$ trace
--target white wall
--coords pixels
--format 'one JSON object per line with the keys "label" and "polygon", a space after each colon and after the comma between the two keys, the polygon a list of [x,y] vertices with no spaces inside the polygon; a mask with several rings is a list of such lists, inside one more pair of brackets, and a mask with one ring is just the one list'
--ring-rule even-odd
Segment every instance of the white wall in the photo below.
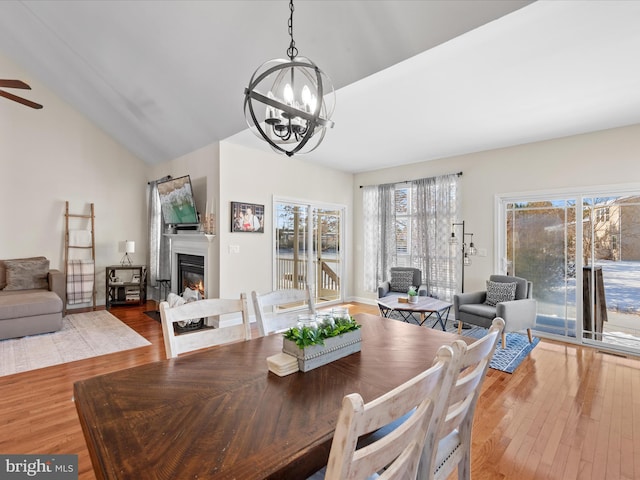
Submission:
{"label": "white wall", "polygon": [[31,85],[32,90],[12,92],[44,105],[43,109],[35,110],[0,97],[0,176],[2,183],[0,190],[0,259],[43,255],[49,259],[53,268],[63,269],[64,247],[64,206],[67,199],[73,213],[89,213],[89,203],[95,203],[96,258],[98,303],[104,304],[104,272],[107,265],[118,263],[123,254],[118,251],[118,244],[127,239],[136,241],[136,251],[133,255],[134,263],[146,263],[146,180],[147,166],[93,124],[0,53],[0,77],[20,79]]}
{"label": "white wall", "polygon": [[[350,215],[353,203],[352,188],[353,175],[317,166],[305,161],[304,155],[289,157],[266,151],[239,146],[228,142],[222,142],[220,160],[220,219],[219,223],[220,245],[220,293],[222,297],[234,298],[242,292],[250,293],[253,289],[262,292],[272,290],[273,214],[273,195],[294,199],[345,205],[347,213],[346,226],[347,252],[351,252],[352,221]],[[265,204],[265,233],[230,232],[231,215],[230,206],[231,201]],[[354,263],[349,254],[346,259],[346,270],[350,273]],[[229,253],[229,245],[239,245],[239,254]],[[349,278],[347,278],[347,291],[351,291]]]}
{"label": "white wall", "polygon": [[[474,233],[475,247],[487,249],[487,257],[473,257],[473,264],[465,269],[465,291],[482,290],[485,281],[494,269],[494,201],[497,194],[571,188],[591,186],[625,184],[640,181],[640,124],[626,127],[525,145],[489,151],[371,172],[356,175],[354,183],[354,219],[362,218],[362,190],[357,186],[387,183],[397,181],[435,176],[462,171],[461,183],[462,201],[462,220],[466,220],[466,231]],[[376,295],[363,289],[363,253],[361,247],[363,240],[362,224],[356,220],[354,227],[355,260],[353,297],[372,300]]]}
{"label": "white wall", "polygon": [[[219,143],[216,142],[173,160],[149,168],[149,180],[155,180],[170,175],[175,178],[187,175],[191,177],[195,203],[200,215],[207,213],[207,202],[210,209],[213,201],[213,209],[218,211],[219,203],[218,199],[219,191],[219,155]],[[217,254],[209,260],[209,268],[215,272],[219,272],[219,237],[216,237],[212,242],[212,250]],[[211,296],[219,296],[219,276],[216,276],[216,282],[206,287]],[[216,214],[216,222],[219,217],[218,212],[212,212]],[[219,221],[216,230],[218,231]]]}
{"label": "white wall", "polygon": [[[273,220],[272,202],[274,196],[294,199],[345,205],[347,212],[346,226],[347,252],[351,251],[352,222],[350,215],[353,205],[353,175],[313,165],[305,161],[303,156],[288,157],[263,150],[258,150],[223,141],[213,144],[174,160],[151,168],[150,180],[169,174],[173,176],[191,175],[198,208],[202,209],[200,185],[206,183],[206,200],[215,202],[217,220],[215,247],[219,253],[218,278],[219,284],[213,289],[220,298],[237,298],[243,291],[249,296],[252,290],[267,291],[272,289],[272,261],[273,239],[271,228]],[[230,232],[232,200],[265,205],[265,233]],[[353,261],[349,254],[347,260],[347,272],[352,272]],[[230,253],[229,245],[237,245],[240,253]],[[347,278],[347,292],[352,291]],[[196,181],[206,177],[206,182]]]}

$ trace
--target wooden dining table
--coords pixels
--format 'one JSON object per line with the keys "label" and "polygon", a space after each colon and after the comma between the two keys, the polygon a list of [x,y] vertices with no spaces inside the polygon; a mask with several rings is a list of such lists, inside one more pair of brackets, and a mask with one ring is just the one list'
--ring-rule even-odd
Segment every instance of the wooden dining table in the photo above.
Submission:
{"label": "wooden dining table", "polygon": [[172,359],[161,361],[79,381],[74,386],[74,396],[78,413],[97,479],[143,480],[148,479],[303,479],[326,464],[342,400],[347,393],[359,392],[366,403],[387,392],[431,366],[439,346],[465,337],[368,314],[359,314],[354,317],[361,326],[362,342],[360,351],[313,370],[280,377],[268,371],[266,358],[282,351],[282,335],[277,334],[212,348]]}

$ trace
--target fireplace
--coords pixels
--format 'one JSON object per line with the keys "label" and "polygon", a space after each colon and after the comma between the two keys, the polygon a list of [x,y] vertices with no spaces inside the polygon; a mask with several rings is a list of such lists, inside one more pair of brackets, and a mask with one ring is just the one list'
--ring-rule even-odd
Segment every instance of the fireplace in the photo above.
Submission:
{"label": "fireplace", "polygon": [[[204,298],[216,298],[218,294],[218,280],[216,276],[216,251],[214,247],[215,236],[193,233],[182,233],[178,234],[165,234],[170,240],[171,264],[171,292],[180,296],[184,291],[184,284],[183,273],[179,272],[180,258],[184,257],[190,260],[198,256],[198,261],[189,261],[185,275],[188,283],[202,283],[200,290]],[[211,318],[207,320],[207,325],[218,327],[220,322]],[[198,275],[197,280],[192,277]]]}
{"label": "fireplace", "polygon": [[199,291],[201,298],[205,298],[204,256],[179,253],[177,256],[177,292],[180,296],[187,288]]}

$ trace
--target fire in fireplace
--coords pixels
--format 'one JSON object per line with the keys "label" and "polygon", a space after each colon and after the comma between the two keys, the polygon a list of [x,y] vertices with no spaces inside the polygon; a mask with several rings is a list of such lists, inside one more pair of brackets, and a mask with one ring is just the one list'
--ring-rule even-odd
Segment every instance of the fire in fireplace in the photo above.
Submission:
{"label": "fire in fireplace", "polygon": [[205,298],[204,271],[204,257],[202,256],[185,254],[177,254],[178,268],[177,267],[178,288],[178,294],[181,295],[187,287],[192,290],[197,290],[200,292],[201,298]]}

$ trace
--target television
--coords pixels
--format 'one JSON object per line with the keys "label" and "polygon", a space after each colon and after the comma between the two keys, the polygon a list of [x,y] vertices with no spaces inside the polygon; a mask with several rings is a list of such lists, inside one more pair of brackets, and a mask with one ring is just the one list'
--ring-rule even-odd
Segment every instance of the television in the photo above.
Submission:
{"label": "television", "polygon": [[197,226],[199,222],[198,215],[194,199],[190,176],[188,175],[182,177],[170,179],[166,181],[160,182],[157,185],[161,206],[162,215],[165,224],[181,227]]}

